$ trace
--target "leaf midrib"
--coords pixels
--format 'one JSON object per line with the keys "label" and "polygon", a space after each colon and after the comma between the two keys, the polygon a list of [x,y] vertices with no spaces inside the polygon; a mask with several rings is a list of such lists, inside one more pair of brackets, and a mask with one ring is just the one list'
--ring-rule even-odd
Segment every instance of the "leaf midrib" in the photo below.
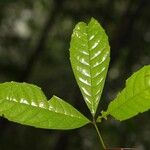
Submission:
{"label": "leaf midrib", "polygon": [[[93,88],[92,87],[93,83],[92,79],[92,75],[91,71],[92,73],[91,59],[90,60],[91,56],[91,53],[89,47],[90,47],[89,44],[89,28],[87,24],[86,29],[87,37],[86,35],[87,41],[87,45],[89,56],[88,55],[89,66],[90,70],[89,68],[90,72],[90,82],[91,84],[90,89],[92,101],[91,100],[92,106],[91,104],[92,108],[92,111],[91,112],[93,116],[95,113],[94,104],[93,97]],[[93,110],[94,112],[92,112]]]}
{"label": "leaf midrib", "polygon": [[[1,99],[0,101],[2,101],[0,104],[3,103],[5,103],[7,101],[8,103],[8,101],[12,103],[16,103],[24,106],[28,106],[28,107],[33,108],[39,110],[39,109],[43,111],[43,110],[46,111],[58,114],[71,117],[73,118],[77,118],[82,119],[82,118],[77,116],[71,115],[66,114],[55,111],[53,111],[47,108],[37,107],[39,106],[34,106],[30,104],[30,106],[29,104],[21,103],[13,101],[12,101],[5,99]],[[2,112],[6,112],[4,111],[6,110],[2,111]],[[48,103],[48,105],[49,105],[49,104]]]}

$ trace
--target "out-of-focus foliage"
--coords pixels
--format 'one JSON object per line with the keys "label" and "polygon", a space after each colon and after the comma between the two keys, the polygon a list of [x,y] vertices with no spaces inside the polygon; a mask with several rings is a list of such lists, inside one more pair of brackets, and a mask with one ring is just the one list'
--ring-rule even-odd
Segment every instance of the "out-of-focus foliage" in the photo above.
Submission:
{"label": "out-of-focus foliage", "polygon": [[[110,67],[106,84],[102,98],[101,105],[106,108],[109,101],[115,97],[117,93],[124,84],[126,79],[133,72],[145,65],[150,63],[150,15],[149,11],[150,7],[150,0],[119,0],[70,0],[35,0],[1,0],[0,5],[0,82],[15,80],[16,81],[26,81],[39,85],[44,91],[49,98],[54,94],[68,100],[72,104],[77,106],[85,114],[89,115],[88,109],[83,109],[83,103],[82,98],[72,73],[69,61],[69,43],[71,34],[75,24],[80,21],[88,21],[92,16],[101,22],[110,38],[111,54],[111,58]],[[97,150],[98,144],[96,134],[90,126],[79,130],[75,130],[71,132],[65,132],[44,130],[13,124],[8,121],[0,118],[0,149],[5,150],[25,150],[29,149],[42,150],[65,150],[88,149]],[[149,118],[150,112],[148,112],[132,119],[121,123],[110,118],[100,126],[106,145],[113,146],[137,146],[139,150],[146,150],[150,149],[150,122]],[[99,112],[102,110],[99,107]]]}

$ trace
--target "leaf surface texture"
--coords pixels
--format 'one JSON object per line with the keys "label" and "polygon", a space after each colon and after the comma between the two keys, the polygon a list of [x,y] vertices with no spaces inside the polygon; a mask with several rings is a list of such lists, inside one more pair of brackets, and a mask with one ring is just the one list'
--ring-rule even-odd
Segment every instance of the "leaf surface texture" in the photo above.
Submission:
{"label": "leaf surface texture", "polygon": [[12,121],[19,123],[36,127],[40,128],[53,129],[71,129],[78,128],[90,122],[89,121],[86,117],[85,117],[78,111],[72,106],[58,97],[54,96],[48,101],[44,94],[40,88],[34,85],[25,83],[9,82],[4,83],[0,84],[0,115]]}
{"label": "leaf surface texture", "polygon": [[93,18],[92,18],[88,25],[86,23],[82,22],[78,23],[75,28],[73,32],[71,41],[70,46],[70,59],[74,74],[80,89],[85,101],[93,116],[95,115],[97,108],[102,92],[106,76],[110,58],[110,50],[108,40],[108,38],[104,30],[98,22]]}
{"label": "leaf surface texture", "polygon": [[115,100],[110,103],[108,107],[107,114],[108,114],[112,115],[115,119],[120,120],[125,120],[130,118],[138,114],[138,113],[142,113],[150,109],[150,65],[144,67],[132,75],[126,82],[126,86],[118,95]]}

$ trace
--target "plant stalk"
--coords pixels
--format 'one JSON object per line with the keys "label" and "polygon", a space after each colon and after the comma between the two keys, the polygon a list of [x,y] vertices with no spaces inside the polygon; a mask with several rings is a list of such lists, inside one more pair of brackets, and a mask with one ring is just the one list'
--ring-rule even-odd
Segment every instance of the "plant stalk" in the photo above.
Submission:
{"label": "plant stalk", "polygon": [[103,139],[99,130],[95,121],[94,119],[93,124],[96,130],[99,140],[99,141],[102,146],[104,150],[106,149],[106,147],[104,143]]}

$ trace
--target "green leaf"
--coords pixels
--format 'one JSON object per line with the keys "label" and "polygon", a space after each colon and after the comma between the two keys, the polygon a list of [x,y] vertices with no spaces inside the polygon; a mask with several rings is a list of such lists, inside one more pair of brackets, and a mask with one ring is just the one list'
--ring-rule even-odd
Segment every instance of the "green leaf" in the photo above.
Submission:
{"label": "green leaf", "polygon": [[70,58],[74,74],[85,101],[93,116],[95,115],[97,108],[102,92],[106,76],[110,58],[109,56],[110,54],[110,50],[108,40],[108,38],[104,30],[101,26],[93,17],[88,25],[86,23],[82,22],[78,23],[75,28],[73,32],[71,41],[70,46]]}
{"label": "green leaf", "polygon": [[25,83],[9,82],[4,83],[0,84],[0,115],[12,121],[23,124],[41,128],[54,129],[72,129],[80,127],[90,122],[89,121],[86,117],[83,116],[83,115],[70,105],[59,98],[55,96],[54,96],[48,101],[40,88],[34,85]]}
{"label": "green leaf", "polygon": [[107,116],[109,114],[111,115],[118,120],[125,120],[130,118],[138,114],[146,111],[149,109],[150,109],[150,65],[144,67],[132,75],[126,82],[126,87],[122,90],[120,94],[118,94],[117,98],[109,104],[107,112]]}

